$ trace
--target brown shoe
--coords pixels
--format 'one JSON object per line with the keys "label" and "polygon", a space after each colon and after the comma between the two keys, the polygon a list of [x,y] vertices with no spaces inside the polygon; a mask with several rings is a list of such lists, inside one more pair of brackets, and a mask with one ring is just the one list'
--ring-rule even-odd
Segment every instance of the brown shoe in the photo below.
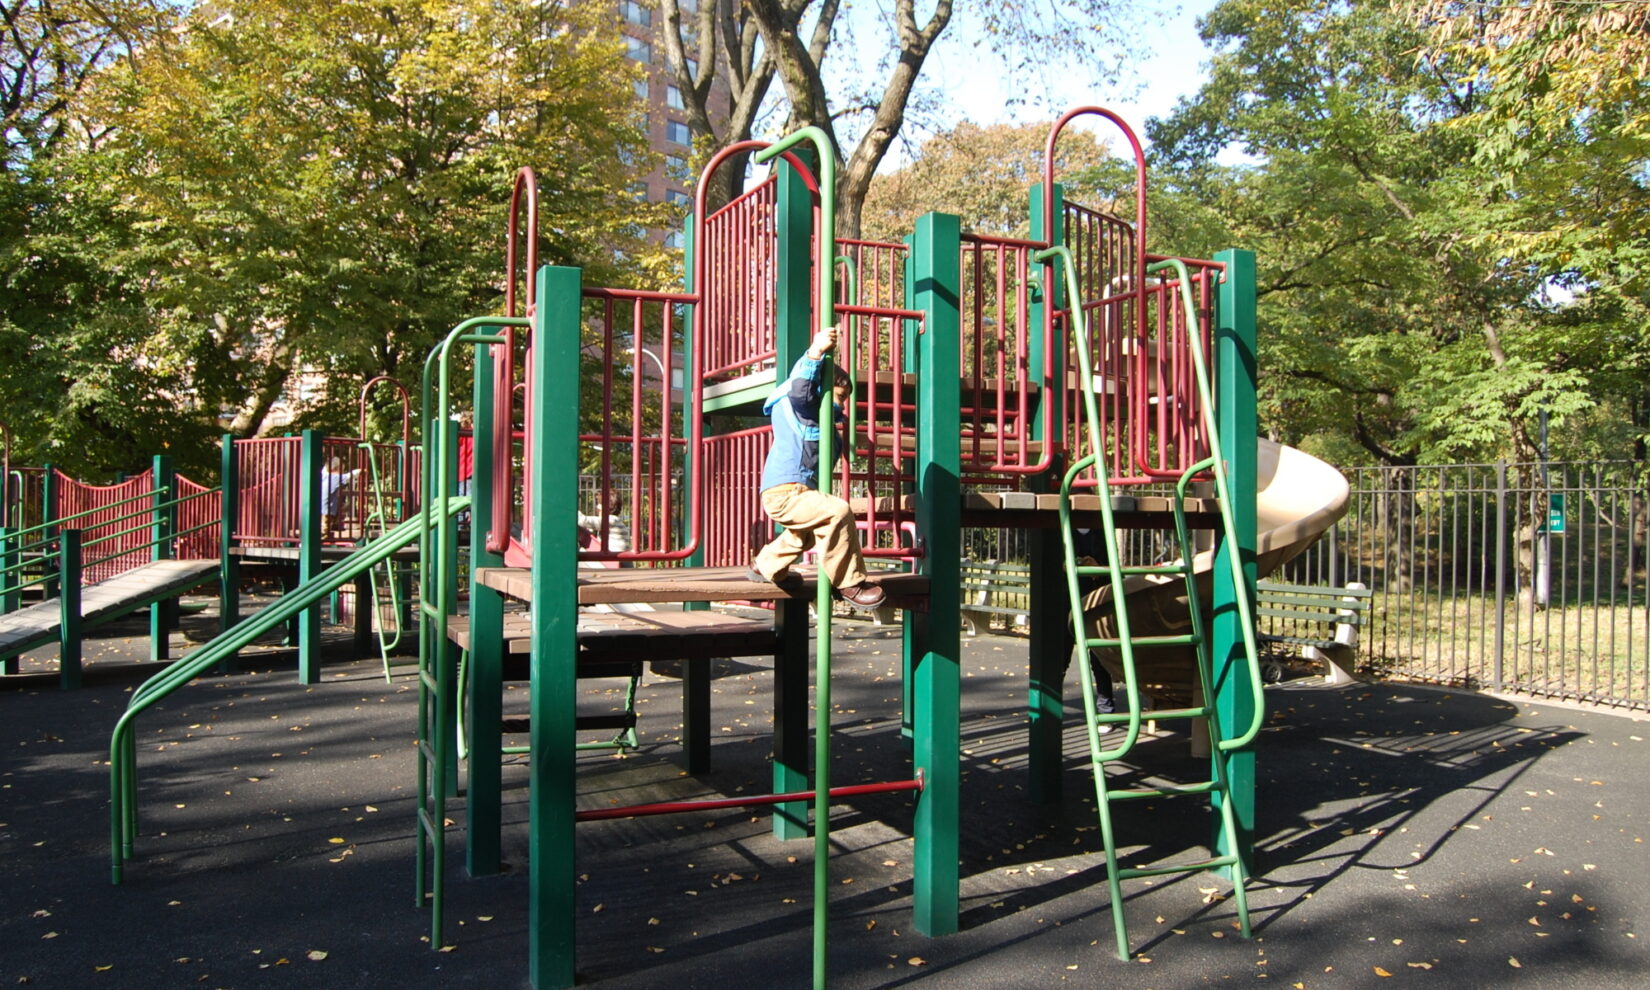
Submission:
{"label": "brown shoe", "polygon": [[883,606],[886,596],[884,589],[879,585],[867,581],[856,585],[839,589],[838,596],[852,607],[870,610]]}

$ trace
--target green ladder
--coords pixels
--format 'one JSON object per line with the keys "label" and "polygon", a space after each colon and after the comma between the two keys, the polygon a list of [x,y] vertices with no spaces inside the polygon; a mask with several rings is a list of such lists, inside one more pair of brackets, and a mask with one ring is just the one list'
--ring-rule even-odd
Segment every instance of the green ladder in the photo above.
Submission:
{"label": "green ladder", "polygon": [[[1217,712],[1210,636],[1196,586],[1195,552],[1184,507],[1192,478],[1207,473],[1213,478],[1223,540],[1233,541],[1237,533],[1224,461],[1217,454],[1191,465],[1176,481],[1173,514],[1178,560],[1167,564],[1124,566],[1121,557],[1090,361],[1090,343],[1069,254],[1061,246],[1044,253],[1064,257],[1074,330],[1089,451],[1065,472],[1060,493],[1060,522],[1064,548],[1066,581],[1078,648],[1084,653],[1079,669],[1118,956],[1130,958],[1122,880],[1221,869],[1229,871],[1238,923],[1245,939],[1251,935],[1245,872],[1229,785],[1231,754],[1250,745],[1260,730],[1263,708],[1253,614],[1238,553],[1225,554],[1232,568],[1253,705],[1251,723],[1230,737]],[[1200,698],[1191,707],[1153,710],[1149,718],[1160,721],[1202,719],[1207,726],[1211,754],[1209,779],[1155,787],[1123,786],[1113,780],[1107,766],[1129,756],[1139,738],[1142,716],[1136,664],[1137,650],[1194,649]],[[1113,802],[1206,795],[1219,810],[1220,842],[1227,853],[1193,861],[1137,868],[1119,866],[1112,816]],[[1189,634],[1133,636],[1124,587],[1129,578],[1159,578],[1184,582],[1192,628]],[[1091,467],[1097,480],[1104,564],[1082,564],[1077,555],[1071,499],[1074,481]],[[1123,668],[1128,712],[1102,714],[1097,711],[1096,686],[1086,653],[1095,649],[1116,650]],[[1091,637],[1084,615],[1084,578],[1101,578],[1111,589],[1116,636]],[[1209,375],[1203,350],[1194,332],[1190,349],[1210,450],[1220,451]],[[1148,266],[1148,276],[1173,269],[1188,322],[1197,319],[1188,268],[1177,259]],[[1102,743],[1103,727],[1126,726],[1120,741],[1109,749]]]}

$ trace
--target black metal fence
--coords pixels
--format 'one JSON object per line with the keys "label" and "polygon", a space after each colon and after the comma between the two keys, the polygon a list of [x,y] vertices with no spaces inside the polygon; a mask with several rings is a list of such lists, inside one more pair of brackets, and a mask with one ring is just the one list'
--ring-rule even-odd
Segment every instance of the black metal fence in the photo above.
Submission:
{"label": "black metal fence", "polygon": [[1351,469],[1346,472],[1353,488],[1347,517],[1279,575],[1282,580],[1335,587],[1358,581],[1374,591],[1370,619],[1360,636],[1359,662],[1369,669],[1442,683],[1501,689],[1644,709],[1650,707],[1650,589],[1646,576],[1649,464],[1625,462],[1522,464],[1491,464]]}

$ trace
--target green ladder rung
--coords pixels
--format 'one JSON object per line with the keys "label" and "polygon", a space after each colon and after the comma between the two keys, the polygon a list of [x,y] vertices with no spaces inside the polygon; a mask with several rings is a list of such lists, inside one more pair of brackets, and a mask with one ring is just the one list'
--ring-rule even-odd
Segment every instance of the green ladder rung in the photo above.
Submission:
{"label": "green ladder rung", "polygon": [[1171,874],[1200,872],[1215,868],[1231,866],[1237,864],[1237,857],[1233,855],[1225,855],[1188,863],[1145,868],[1131,868],[1119,867],[1117,873],[1119,879],[1129,879],[1167,875]]}
{"label": "green ladder rung", "polygon": [[[1164,575],[1187,576],[1191,573],[1185,565],[1175,564],[1163,565],[1137,565],[1123,566],[1118,569],[1123,576],[1150,575]],[[1113,569],[1105,565],[1078,565],[1075,570],[1079,576],[1110,577]]]}
{"label": "green ladder rung", "polygon": [[1124,800],[1202,795],[1224,791],[1214,780],[1195,784],[1179,785],[1169,785],[1161,788],[1141,789],[1125,789],[1107,793],[1108,800]]}
{"label": "green ladder rung", "polygon": [[[1176,646],[1193,646],[1200,645],[1200,637],[1191,634],[1168,636],[1136,636],[1127,641],[1135,648],[1158,648]],[[1125,640],[1114,638],[1085,639],[1085,645],[1089,648],[1122,648],[1125,644]]]}
{"label": "green ladder rung", "polygon": [[[1214,709],[1208,705],[1194,708],[1149,710],[1140,712],[1140,721],[1159,720],[1163,721],[1196,718],[1206,718],[1213,714]],[[1096,715],[1096,724],[1115,724],[1126,723],[1131,719],[1128,712]]]}
{"label": "green ladder rung", "polygon": [[429,740],[419,739],[416,744],[418,751],[428,760],[433,764],[436,762],[437,756],[433,745]]}
{"label": "green ladder rung", "polygon": [[428,835],[434,837],[444,834],[445,826],[438,829],[435,825],[435,818],[430,809],[420,807],[417,813],[417,827],[422,835]]}
{"label": "green ladder rung", "polygon": [[421,665],[418,673],[421,684],[426,689],[433,695],[440,695],[440,688],[439,679],[434,672],[425,668]]}

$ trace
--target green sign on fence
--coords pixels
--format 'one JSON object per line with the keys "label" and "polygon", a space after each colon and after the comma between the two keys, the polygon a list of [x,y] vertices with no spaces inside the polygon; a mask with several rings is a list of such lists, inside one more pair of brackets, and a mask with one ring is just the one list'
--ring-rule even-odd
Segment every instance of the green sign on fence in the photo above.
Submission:
{"label": "green sign on fence", "polygon": [[1549,506],[1547,524],[1547,532],[1556,535],[1562,535],[1566,533],[1565,510],[1565,495],[1561,493],[1554,493],[1549,495]]}

